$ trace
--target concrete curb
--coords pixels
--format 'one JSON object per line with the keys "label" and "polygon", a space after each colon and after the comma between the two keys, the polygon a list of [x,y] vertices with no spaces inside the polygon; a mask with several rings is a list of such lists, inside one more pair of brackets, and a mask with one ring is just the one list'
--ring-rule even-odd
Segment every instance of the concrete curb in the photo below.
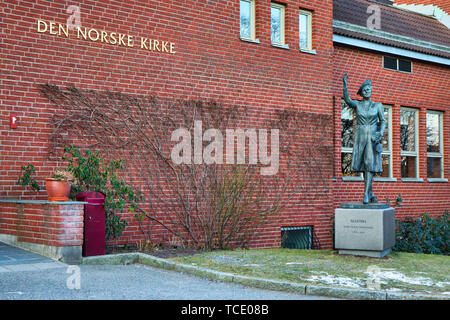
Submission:
{"label": "concrete curb", "polygon": [[338,287],[323,286],[295,283],[252,277],[244,276],[216,271],[200,267],[178,263],[139,252],[140,253],[129,253],[105,255],[101,256],[83,257],[82,264],[87,265],[102,265],[106,264],[115,265],[126,265],[136,263],[163,269],[186,273],[218,281],[231,282],[247,286],[270,290],[283,291],[308,295],[323,296],[345,299],[376,300],[450,300],[450,296],[423,294],[416,294],[400,292],[390,292],[383,290],[355,289]]}

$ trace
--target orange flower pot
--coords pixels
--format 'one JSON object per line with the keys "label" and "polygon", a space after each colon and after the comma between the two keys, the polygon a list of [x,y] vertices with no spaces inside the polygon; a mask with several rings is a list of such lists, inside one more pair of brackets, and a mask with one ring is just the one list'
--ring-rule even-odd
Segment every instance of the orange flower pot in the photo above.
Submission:
{"label": "orange flower pot", "polygon": [[46,191],[47,191],[49,201],[68,201],[69,199],[70,192],[71,188],[71,184],[67,181],[63,181],[51,178],[45,178]]}

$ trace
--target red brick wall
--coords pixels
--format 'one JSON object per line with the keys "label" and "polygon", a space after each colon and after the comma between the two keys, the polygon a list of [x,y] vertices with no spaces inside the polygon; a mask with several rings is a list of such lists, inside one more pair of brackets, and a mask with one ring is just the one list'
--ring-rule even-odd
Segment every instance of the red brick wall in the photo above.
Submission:
{"label": "red brick wall", "polygon": [[399,4],[416,4],[433,5],[437,6],[443,10],[447,13],[450,14],[450,2],[447,0],[395,0],[394,3]]}
{"label": "red brick wall", "polygon": [[[345,201],[360,201],[363,188],[361,182],[342,182],[340,176],[340,98],[342,94],[342,74],[348,71],[350,78],[350,92],[353,98],[361,82],[366,78],[372,78],[374,85],[374,100],[393,105],[393,175],[397,182],[374,182],[374,190],[379,199],[393,198],[400,193],[404,200],[404,207],[397,209],[397,216],[420,214],[427,211],[438,215],[450,207],[449,183],[430,183],[426,181],[425,136],[420,134],[420,177],[425,179],[423,183],[403,183],[400,178],[399,121],[399,107],[404,106],[420,108],[420,133],[425,132],[425,112],[427,108],[445,111],[444,118],[445,159],[449,159],[450,138],[448,115],[449,101],[449,69],[414,61],[412,75],[381,69],[381,55],[336,46],[333,54],[332,33],[332,1],[281,1],[286,4],[286,40],[289,50],[272,47],[270,43],[270,0],[257,1],[256,18],[256,34],[259,44],[239,40],[239,1],[127,1],[125,6],[122,1],[77,1],[81,11],[81,26],[175,43],[175,54],[141,50],[138,41],[133,48],[80,39],[71,30],[70,37],[36,32],[38,19],[65,24],[69,16],[66,10],[69,3],[65,1],[3,1],[1,25],[3,31],[0,88],[0,198],[45,199],[45,193],[36,194],[16,184],[21,165],[31,162],[37,167],[37,178],[41,180],[62,163],[49,159],[49,136],[53,129],[49,123],[53,114],[58,111],[38,92],[37,85],[46,82],[60,86],[74,85],[84,89],[121,91],[131,94],[150,94],[172,98],[216,99],[222,102],[242,104],[250,107],[249,127],[263,115],[268,115],[276,109],[293,109],[333,115],[335,120],[335,135],[327,138],[335,144],[334,175],[337,179],[328,192],[320,195],[311,206],[296,201],[265,228],[253,242],[252,246],[265,247],[280,246],[280,226],[299,225],[313,225],[323,249],[332,245],[330,219],[333,215],[333,208]],[[298,49],[298,12],[300,8],[313,10],[313,47],[318,54],[301,53]],[[135,242],[143,238],[138,225],[132,214],[126,215],[130,224],[119,242]],[[8,127],[11,113],[18,116],[18,129]],[[449,178],[449,162],[445,161],[444,177]],[[153,232],[163,238],[164,230],[157,228]]]}
{"label": "red brick wall", "polygon": [[[2,49],[0,105],[0,148],[0,198],[13,198],[44,199],[44,193],[36,194],[16,185],[21,166],[31,162],[37,167],[37,178],[41,180],[62,163],[49,159],[49,136],[52,131],[49,121],[57,110],[38,92],[37,85],[46,82],[60,86],[74,85],[84,89],[121,91],[131,94],[151,94],[166,97],[212,99],[246,105],[252,109],[255,116],[278,109],[289,108],[332,115],[332,95],[332,1],[281,1],[287,5],[286,37],[289,50],[272,47],[270,43],[270,0],[257,1],[256,34],[259,44],[239,40],[239,1],[126,1],[99,1],[81,0],[76,2],[81,11],[81,26],[175,43],[175,54],[147,51],[139,48],[113,45],[78,39],[72,30],[69,37],[36,32],[38,19],[65,24],[69,16],[66,11],[69,1],[35,0],[11,1],[2,2]],[[297,203],[284,213],[254,242],[254,246],[269,247],[280,244],[280,225],[313,225],[324,247],[330,247],[331,239],[329,219],[332,215],[331,194],[319,195],[319,204],[329,204],[329,209],[307,209]],[[313,35],[313,47],[318,54],[301,53],[298,49],[298,12],[300,8],[314,10]],[[129,218],[130,225],[120,241],[133,242],[143,238],[131,214]],[[12,113],[18,117],[18,129],[9,129],[9,118]],[[248,118],[249,123],[256,119]]]}
{"label": "red brick wall", "polygon": [[[426,113],[427,109],[443,111],[444,123],[443,135],[444,141],[444,178],[449,178],[450,174],[450,123],[449,119],[450,103],[449,97],[450,93],[449,83],[450,71],[448,67],[441,66],[413,60],[413,70],[411,74],[383,69],[381,54],[335,45],[334,72],[333,81],[335,101],[335,175],[337,179],[334,190],[336,207],[342,202],[361,201],[364,188],[362,182],[355,182],[341,181],[341,117],[342,75],[347,72],[349,76],[349,92],[352,99],[362,99],[355,94],[362,82],[366,79],[372,79],[373,91],[372,100],[393,106],[392,111],[392,122],[393,178],[397,178],[397,182],[374,182],[374,192],[380,201],[390,198],[393,205],[397,195],[401,194],[404,206],[396,208],[396,217],[413,216],[428,212],[433,215],[441,215],[446,210],[450,209],[450,182],[439,183],[427,181],[426,145]],[[400,163],[400,107],[411,107],[419,109],[419,177],[425,182],[401,182]]]}
{"label": "red brick wall", "polygon": [[57,247],[72,246],[81,246],[83,242],[83,215],[84,205],[67,205],[47,204],[16,202],[0,202],[0,233],[8,235],[17,236],[17,241],[22,242],[39,244]]}

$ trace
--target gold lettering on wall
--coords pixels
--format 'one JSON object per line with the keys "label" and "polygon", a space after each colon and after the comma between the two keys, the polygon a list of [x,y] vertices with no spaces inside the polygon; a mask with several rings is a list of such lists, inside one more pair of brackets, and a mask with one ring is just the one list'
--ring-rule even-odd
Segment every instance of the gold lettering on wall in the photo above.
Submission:
{"label": "gold lettering on wall", "polygon": [[65,26],[61,24],[59,24],[59,29],[58,27],[59,33],[60,36],[61,34],[61,30],[64,33],[66,37],[69,37],[69,28],[66,24]]}
{"label": "gold lettering on wall", "polygon": [[108,39],[108,35],[106,31],[101,31],[101,42],[109,43],[107,37]]}
{"label": "gold lettering on wall", "polygon": [[148,49],[147,43],[148,39],[146,38],[141,38],[141,49]]}
{"label": "gold lettering on wall", "polygon": [[56,35],[57,33],[55,30],[55,25],[57,25],[53,22],[51,22],[49,23],[50,27],[49,30],[50,34],[52,34]]}
{"label": "gold lettering on wall", "polygon": [[37,32],[39,33],[43,33],[47,31],[47,25],[45,21],[39,20],[38,21],[37,28]]}
{"label": "gold lettering on wall", "polygon": [[[106,44],[133,48],[136,40],[140,44],[139,49],[157,52],[173,54],[176,53],[175,48],[175,43],[156,39],[151,39],[144,37],[135,37],[132,35],[116,32],[110,32],[103,30],[98,30],[94,28],[78,27],[72,31],[77,39],[95,42],[100,42]],[[47,33],[51,35],[70,38],[70,30],[69,25],[38,19],[36,29],[37,33]]]}
{"label": "gold lettering on wall", "polygon": [[81,27],[78,27],[77,30],[77,37],[79,40],[80,36],[81,35],[86,41],[87,39],[87,31],[84,27],[84,33],[83,30]]}

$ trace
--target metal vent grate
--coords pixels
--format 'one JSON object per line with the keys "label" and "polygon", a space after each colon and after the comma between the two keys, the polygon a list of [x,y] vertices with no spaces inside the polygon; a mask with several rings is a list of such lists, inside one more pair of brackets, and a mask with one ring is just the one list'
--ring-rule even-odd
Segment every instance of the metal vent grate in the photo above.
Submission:
{"label": "metal vent grate", "polygon": [[312,249],[313,231],[311,226],[300,226],[296,227],[281,227],[281,248],[300,249]]}

